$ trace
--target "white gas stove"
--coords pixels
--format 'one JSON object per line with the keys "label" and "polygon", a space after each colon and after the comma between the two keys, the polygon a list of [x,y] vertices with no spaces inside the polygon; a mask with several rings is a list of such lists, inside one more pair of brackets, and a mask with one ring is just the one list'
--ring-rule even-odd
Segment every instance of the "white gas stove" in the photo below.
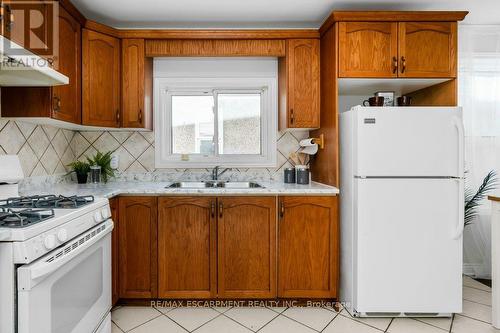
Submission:
{"label": "white gas stove", "polygon": [[25,197],[13,196],[17,194],[17,181],[23,177],[17,156],[0,156],[0,293],[2,297],[0,304],[0,333],[73,332],[111,332],[110,316],[111,300],[111,232],[113,227],[108,199],[90,196],[71,196],[49,195]]}

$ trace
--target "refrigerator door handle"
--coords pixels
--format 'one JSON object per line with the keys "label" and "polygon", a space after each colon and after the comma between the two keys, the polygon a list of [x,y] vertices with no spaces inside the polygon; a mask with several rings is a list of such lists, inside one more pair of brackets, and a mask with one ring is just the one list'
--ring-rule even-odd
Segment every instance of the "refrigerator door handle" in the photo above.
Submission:
{"label": "refrigerator door handle", "polygon": [[464,190],[464,184],[462,179],[455,179],[458,183],[459,188],[458,193],[458,220],[457,225],[456,225],[452,235],[452,238],[456,240],[460,238],[462,236],[464,229],[464,218],[463,220],[464,214],[465,205]]}
{"label": "refrigerator door handle", "polygon": [[461,119],[457,117],[453,117],[453,121],[458,133],[458,170],[457,177],[461,177],[463,176],[464,168],[464,132],[463,123]]}

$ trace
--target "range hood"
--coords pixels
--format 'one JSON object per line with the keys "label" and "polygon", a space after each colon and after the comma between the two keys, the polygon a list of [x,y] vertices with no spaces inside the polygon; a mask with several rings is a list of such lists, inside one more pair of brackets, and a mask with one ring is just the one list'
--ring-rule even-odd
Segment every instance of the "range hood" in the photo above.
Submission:
{"label": "range hood", "polygon": [[[38,87],[64,85],[69,83],[69,78],[57,71],[51,68],[46,60],[21,47],[21,46],[0,35],[0,86],[24,86],[28,87],[31,86]],[[4,47],[7,45],[11,47]]]}

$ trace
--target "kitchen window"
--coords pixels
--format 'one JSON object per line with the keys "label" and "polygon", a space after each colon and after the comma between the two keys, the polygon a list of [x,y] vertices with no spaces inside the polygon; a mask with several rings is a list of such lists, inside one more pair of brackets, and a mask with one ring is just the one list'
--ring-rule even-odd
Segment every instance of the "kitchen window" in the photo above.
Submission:
{"label": "kitchen window", "polygon": [[235,167],[276,167],[277,105],[276,76],[264,77],[248,77],[240,72],[240,77],[177,77],[155,78],[156,119],[155,124],[156,147],[155,164],[156,168],[183,167],[212,167],[216,165]]}

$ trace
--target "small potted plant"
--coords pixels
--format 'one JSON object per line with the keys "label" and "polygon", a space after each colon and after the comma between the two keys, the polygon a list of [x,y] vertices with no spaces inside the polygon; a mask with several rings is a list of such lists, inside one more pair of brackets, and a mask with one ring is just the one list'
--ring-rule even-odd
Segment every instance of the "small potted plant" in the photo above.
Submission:
{"label": "small potted plant", "polygon": [[76,172],[77,180],[78,184],[84,184],[88,181],[87,180],[88,173],[90,169],[90,164],[86,162],[82,161],[77,161],[70,163],[68,166],[72,168],[72,172]]}
{"label": "small potted plant", "polygon": [[102,153],[98,151],[92,158],[87,157],[87,160],[89,167],[92,166],[96,165],[101,167],[101,171],[102,179],[105,183],[107,182],[109,178],[114,177],[115,173],[115,171],[111,166],[111,164],[112,152],[110,151],[106,153]]}

